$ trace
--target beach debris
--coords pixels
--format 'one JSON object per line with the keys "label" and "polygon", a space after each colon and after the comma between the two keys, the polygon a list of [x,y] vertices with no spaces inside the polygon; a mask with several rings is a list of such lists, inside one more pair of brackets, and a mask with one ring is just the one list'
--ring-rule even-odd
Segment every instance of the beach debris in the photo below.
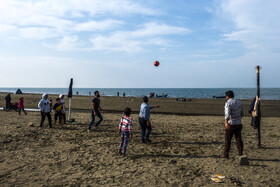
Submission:
{"label": "beach debris", "polygon": [[211,180],[218,183],[223,183],[225,178],[226,177],[219,174],[215,174],[217,175],[212,175]]}
{"label": "beach debris", "polygon": [[169,163],[172,164],[176,164],[178,162],[176,160],[172,159],[172,161],[171,159]]}
{"label": "beach debris", "polygon": [[249,165],[249,163],[248,159],[246,155],[241,155],[243,156],[239,156],[238,155],[237,160],[238,165]]}
{"label": "beach debris", "polygon": [[28,123],[29,128],[30,127],[34,127],[34,125],[31,121],[30,123]]}
{"label": "beach debris", "polygon": [[237,179],[233,177],[232,177],[227,181],[230,183],[232,183],[236,186],[241,186],[241,182]]}

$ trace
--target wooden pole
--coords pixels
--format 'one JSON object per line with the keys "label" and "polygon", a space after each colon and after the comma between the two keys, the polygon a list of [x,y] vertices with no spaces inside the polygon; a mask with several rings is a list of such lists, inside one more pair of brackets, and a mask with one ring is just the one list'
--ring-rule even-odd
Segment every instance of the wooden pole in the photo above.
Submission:
{"label": "wooden pole", "polygon": [[[258,66],[256,67],[257,73],[256,71],[257,75],[257,95],[259,99],[260,97],[260,66]],[[258,132],[258,146],[260,149],[261,145],[261,134],[260,130],[261,126],[261,123],[259,123]],[[261,118],[261,116],[257,116],[258,118]],[[260,108],[260,102],[259,104],[259,110]],[[258,120],[262,121],[260,119]]]}
{"label": "wooden pole", "polygon": [[69,98],[69,107],[68,118],[69,123],[71,119],[71,98]]}

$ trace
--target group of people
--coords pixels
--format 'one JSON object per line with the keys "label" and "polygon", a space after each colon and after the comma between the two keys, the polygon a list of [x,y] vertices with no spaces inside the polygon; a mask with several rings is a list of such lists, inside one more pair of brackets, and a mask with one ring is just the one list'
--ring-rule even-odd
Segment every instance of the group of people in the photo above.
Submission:
{"label": "group of people", "polygon": [[[56,102],[53,106],[51,100],[48,100],[48,94],[43,94],[41,99],[38,104],[38,107],[41,111],[41,120],[40,127],[42,127],[46,117],[48,118],[49,126],[50,128],[55,127],[56,127],[56,121],[59,120],[59,122],[61,125],[62,128],[63,126],[66,118],[65,113],[65,106],[64,95],[60,94],[58,98],[56,98]],[[52,112],[54,112],[54,122],[52,125],[52,121],[51,114]]]}
{"label": "group of people", "polygon": [[[139,117],[139,123],[141,130],[141,141],[142,143],[151,142],[149,138],[152,129],[150,119],[150,109],[159,107],[158,105],[154,106],[149,106],[148,101],[148,97],[144,95],[143,99],[143,103],[141,105]],[[131,108],[125,108],[124,111],[124,115],[121,120],[119,124],[119,132],[121,136],[121,142],[119,148],[118,153],[124,156],[126,155],[126,150],[128,143],[129,139],[132,139],[132,133],[133,135],[132,127]],[[100,104],[100,96],[99,91],[95,91],[94,94],[95,95],[93,100],[92,101],[91,113],[92,119],[90,123],[88,128],[88,132],[90,132],[91,128],[95,121],[95,120],[96,115],[99,119],[95,124],[96,129],[103,120],[102,116],[103,110]]]}
{"label": "group of people", "polygon": [[15,110],[18,110],[18,114],[21,115],[21,111],[23,111],[25,115],[27,115],[26,111],[24,109],[24,97],[20,97],[19,100],[19,102],[14,104],[11,103],[11,94],[8,94],[5,98],[6,103],[5,108],[5,109],[8,113],[11,109],[14,109],[12,108],[13,106]]}
{"label": "group of people", "polygon": [[[236,143],[238,150],[239,156],[243,155],[243,143],[241,135],[242,127],[242,122],[241,120],[244,114],[242,105],[241,101],[234,99],[234,95],[233,91],[227,91],[225,94],[227,101],[225,104],[225,142],[224,151],[221,157],[229,159],[229,155],[232,137],[235,135]],[[48,100],[48,94],[43,94],[38,106],[41,111],[41,121],[40,126],[41,128],[47,116],[48,120],[50,129],[51,128],[56,126],[56,122],[59,118],[59,122],[63,128],[65,121],[65,106],[64,95],[59,95],[54,106],[52,106],[52,102]],[[121,136],[121,140],[118,151],[117,153],[123,156],[126,156],[126,150],[128,145],[129,139],[132,139],[133,135],[133,122],[131,116],[132,110],[129,108],[124,108],[124,115],[121,119],[119,126],[119,133]],[[159,106],[152,106],[148,105],[149,99],[146,95],[143,98],[143,103],[141,104],[139,116],[138,120],[141,131],[141,142],[144,143],[151,142],[151,139],[149,137],[152,130],[152,127],[150,119],[150,110],[154,108],[158,108]],[[102,114],[103,110],[101,106],[100,96],[99,91],[94,91],[94,97],[92,101],[91,111],[91,115],[92,119],[88,127],[88,131],[89,133],[93,124],[97,128],[103,120]],[[256,97],[252,102],[249,112],[253,116],[251,125],[257,128],[260,122],[259,98]],[[22,109],[25,114],[24,106],[24,100],[21,96],[19,103],[19,115]],[[6,106],[11,100],[10,94],[6,98]],[[52,124],[51,112],[54,111],[54,123]],[[95,124],[95,118],[98,117],[99,119]]]}

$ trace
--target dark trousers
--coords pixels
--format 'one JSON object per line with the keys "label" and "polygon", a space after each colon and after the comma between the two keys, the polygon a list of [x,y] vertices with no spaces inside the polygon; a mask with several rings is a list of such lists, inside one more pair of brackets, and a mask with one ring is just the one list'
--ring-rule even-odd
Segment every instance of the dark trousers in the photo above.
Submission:
{"label": "dark trousers", "polygon": [[231,140],[233,136],[234,135],[235,135],[236,143],[239,154],[239,156],[243,155],[243,142],[241,136],[242,125],[230,125],[229,124],[230,128],[225,130],[225,141],[224,156],[228,157],[231,145]]}
{"label": "dark trousers", "polygon": [[67,114],[63,113],[61,114],[61,118],[59,118],[59,122],[61,125],[61,119],[65,120],[64,121],[64,125],[66,122],[66,115]]}
{"label": "dark trousers", "polygon": [[47,116],[50,128],[52,128],[52,123],[51,116],[50,112],[44,113],[46,112],[41,112],[41,118],[42,116],[41,120],[40,127],[42,127],[45,120],[46,115]]}
{"label": "dark trousers", "polygon": [[10,111],[10,102],[6,102],[6,111]]}
{"label": "dark trousers", "polygon": [[19,111],[19,115],[21,115],[21,110],[26,114],[25,110],[23,109],[25,108],[19,108],[18,111]]}
{"label": "dark trousers", "polygon": [[[147,126],[147,120],[144,120],[144,118],[140,118],[139,116],[139,123],[141,130],[141,139],[144,140],[145,140],[145,136],[147,140],[148,138],[149,140],[149,136],[150,134],[152,129],[150,124],[150,126]],[[147,133],[146,135],[146,131],[147,129]]]}
{"label": "dark trousers", "polygon": [[[99,120],[95,125],[97,128],[98,126],[103,120],[103,118],[99,110],[98,111],[97,109],[96,114],[99,118]],[[92,120],[88,128],[89,129],[91,129],[91,127],[93,124],[95,120],[94,112],[92,109],[91,112]]]}

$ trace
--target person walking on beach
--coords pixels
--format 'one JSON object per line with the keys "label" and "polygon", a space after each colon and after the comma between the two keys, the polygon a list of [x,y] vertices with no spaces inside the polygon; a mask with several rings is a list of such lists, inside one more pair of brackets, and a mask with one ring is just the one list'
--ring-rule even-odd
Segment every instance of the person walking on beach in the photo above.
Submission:
{"label": "person walking on beach", "polygon": [[102,118],[101,111],[103,114],[103,109],[101,108],[100,103],[101,102],[99,98],[100,98],[100,96],[99,91],[95,91],[94,94],[95,96],[93,100],[92,101],[92,108],[91,112],[92,120],[88,128],[88,132],[90,132],[91,127],[93,124],[95,120],[95,116],[98,116],[99,117],[99,121],[95,124],[95,127],[99,127],[98,126],[103,120],[103,116]]}
{"label": "person walking on beach", "polygon": [[6,105],[6,110],[7,112],[10,111],[11,95],[9,94],[5,97]]}
{"label": "person walking on beach", "polygon": [[239,155],[239,156],[243,155],[243,142],[241,137],[242,123],[241,118],[243,117],[243,113],[242,102],[234,99],[234,95],[233,91],[228,91],[225,93],[227,101],[225,104],[225,142],[224,151],[223,155],[220,156],[223,158],[229,158],[230,147],[231,145],[231,140],[233,136],[233,134],[235,135],[236,143]]}
{"label": "person walking on beach", "polygon": [[[62,103],[63,109],[62,107],[63,110],[62,117],[64,121],[65,124],[66,120],[66,113],[65,104],[64,95],[62,94],[59,95],[60,101]],[[60,121],[61,123],[61,120]]]}
{"label": "person walking on beach", "polygon": [[[139,123],[141,130],[141,139],[142,143],[151,142],[150,138],[149,140],[149,136],[150,134],[152,129],[150,119],[150,109],[154,108],[158,108],[159,107],[158,105],[154,106],[149,106],[148,103],[148,98],[149,97],[145,96],[143,98],[143,103],[141,104],[139,118]],[[146,135],[146,131],[147,129],[147,133]],[[146,140],[145,138],[146,136]]]}
{"label": "person walking on beach", "polygon": [[38,104],[38,107],[41,111],[41,120],[40,127],[42,127],[45,120],[46,115],[47,116],[50,128],[52,128],[52,124],[50,112],[51,111],[50,104],[48,98],[48,96],[45,92],[42,96],[42,98]]}
{"label": "person walking on beach", "polygon": [[19,105],[18,106],[19,110],[18,108],[19,114],[20,116],[21,114],[21,109],[23,111],[26,116],[27,114],[24,109],[24,97],[21,97],[19,100]]}
{"label": "person walking on beach", "polygon": [[131,110],[130,108],[126,108],[124,111],[124,116],[123,116],[119,125],[119,134],[121,134],[121,140],[118,152],[118,154],[122,155],[124,158],[126,155],[126,151],[128,144],[129,139],[132,139],[132,132],[133,134],[132,127],[132,118],[130,117],[131,115]]}
{"label": "person walking on beach", "polygon": [[57,103],[53,106],[54,113],[55,111],[54,118],[54,122],[53,126],[55,129],[57,119],[59,119],[60,123],[61,121],[61,126],[63,129],[64,121],[63,116],[64,112],[63,109],[63,105],[60,98],[58,98],[56,99]]}

